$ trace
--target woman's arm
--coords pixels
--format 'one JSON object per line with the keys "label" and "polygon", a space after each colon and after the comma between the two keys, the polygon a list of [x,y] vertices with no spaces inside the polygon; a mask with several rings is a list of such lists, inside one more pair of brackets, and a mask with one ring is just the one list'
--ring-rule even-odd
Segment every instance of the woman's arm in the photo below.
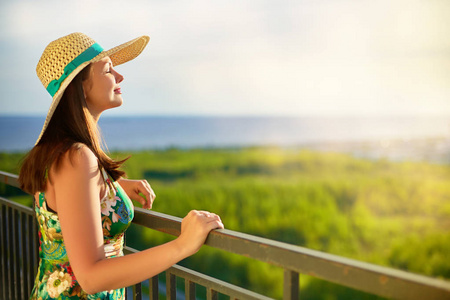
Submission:
{"label": "woman's arm", "polygon": [[106,259],[103,246],[103,239],[99,198],[103,183],[95,155],[86,146],[70,154],[70,151],[65,155],[60,168],[54,172],[53,181],[59,218],[69,260],[79,283],[86,292],[91,293],[125,287],[142,281],[162,272],[177,262],[194,253],[201,247],[210,231],[216,228],[223,228],[223,224],[218,216],[204,212],[192,211],[183,219],[181,235],[176,239],[168,243],[133,254],[121,257]]}

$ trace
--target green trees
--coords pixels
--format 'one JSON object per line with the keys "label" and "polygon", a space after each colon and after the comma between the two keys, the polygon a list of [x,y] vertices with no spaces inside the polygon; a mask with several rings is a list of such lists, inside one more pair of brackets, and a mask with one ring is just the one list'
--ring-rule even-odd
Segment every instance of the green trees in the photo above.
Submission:
{"label": "green trees", "polygon": [[[334,254],[441,278],[450,278],[450,221],[450,166],[416,162],[397,162],[361,159],[342,154],[290,149],[268,148],[246,148],[242,149],[207,149],[146,151],[134,153],[124,166],[130,178],[147,178],[157,194],[154,210],[181,217],[192,209],[204,209],[218,213],[228,229],[234,230],[281,241]],[[181,264],[216,277],[276,298],[281,298],[282,270],[247,258],[204,247],[201,251]],[[302,299],[378,299],[375,297],[308,277],[301,276]],[[133,227],[128,232],[127,243],[138,249],[163,242],[171,238],[155,231]],[[15,173],[19,172],[10,161],[20,160],[20,155],[0,154],[0,169]],[[114,153],[113,156],[124,157],[130,153]]]}
{"label": "green trees", "polygon": [[[449,278],[450,267],[446,258],[450,250],[450,224],[447,220],[450,216],[450,170],[449,166],[415,162],[392,162],[384,160],[373,161],[336,153],[327,153],[302,150],[267,148],[249,148],[245,149],[170,150],[135,153],[126,168],[133,177],[147,177],[157,194],[154,210],[182,217],[191,209],[201,209],[210,210],[220,214],[227,228],[343,256],[432,276]],[[210,249],[204,249],[201,253],[183,262],[187,266],[209,274],[275,297],[281,297],[282,272],[276,268]],[[302,277],[302,295],[309,299],[344,299],[354,296],[360,298],[375,299],[378,298],[314,279]],[[217,262],[224,266],[219,271],[213,267]]]}

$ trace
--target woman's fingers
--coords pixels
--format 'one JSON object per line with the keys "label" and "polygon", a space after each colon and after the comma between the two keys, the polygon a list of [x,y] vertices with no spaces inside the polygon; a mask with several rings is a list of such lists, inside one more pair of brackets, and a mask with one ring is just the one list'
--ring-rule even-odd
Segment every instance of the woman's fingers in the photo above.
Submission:
{"label": "woman's fingers", "polygon": [[224,226],[220,218],[215,218],[213,219],[207,223],[209,228],[209,231],[216,229],[224,229]]}
{"label": "woman's fingers", "polygon": [[206,226],[205,227],[208,231],[208,232],[213,229],[221,228],[223,229],[224,227],[222,222],[220,218],[217,214],[206,211],[194,211],[196,210],[189,212],[191,213],[196,217],[203,221]]}
{"label": "woman's fingers", "polygon": [[135,189],[136,193],[136,200],[142,204],[143,208],[150,209],[152,208],[152,205],[156,197],[156,195],[150,185],[146,180],[140,180],[136,185]]}
{"label": "woman's fingers", "polygon": [[222,222],[219,216],[216,214],[205,211],[201,211],[200,213],[206,220],[207,224],[208,224],[212,225],[210,229],[210,230],[219,228],[223,229],[224,227]]}
{"label": "woman's fingers", "polygon": [[122,187],[130,198],[141,203],[142,207],[147,209],[151,208],[154,201],[156,197],[156,195],[147,180],[133,180],[125,179],[121,178],[118,182]]}

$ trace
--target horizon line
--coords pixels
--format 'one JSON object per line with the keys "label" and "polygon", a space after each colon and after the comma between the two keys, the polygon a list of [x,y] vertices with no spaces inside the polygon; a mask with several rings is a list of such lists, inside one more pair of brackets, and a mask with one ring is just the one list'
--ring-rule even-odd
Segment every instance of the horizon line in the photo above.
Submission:
{"label": "horizon line", "polygon": [[[299,118],[308,117],[306,118],[315,117],[340,118],[371,117],[450,117],[450,112],[438,112],[416,113],[407,112],[403,113],[395,112],[391,113],[344,113],[340,114],[324,113],[288,114],[232,114],[179,114],[175,113],[169,114],[160,114],[156,113],[152,114],[146,114],[138,113],[134,114],[130,113],[102,115],[100,119],[109,118],[128,118],[135,117],[140,118],[144,117],[165,118],[169,117],[170,118],[176,117],[183,118]],[[19,113],[0,113],[0,117],[22,117],[45,118],[47,114]]]}

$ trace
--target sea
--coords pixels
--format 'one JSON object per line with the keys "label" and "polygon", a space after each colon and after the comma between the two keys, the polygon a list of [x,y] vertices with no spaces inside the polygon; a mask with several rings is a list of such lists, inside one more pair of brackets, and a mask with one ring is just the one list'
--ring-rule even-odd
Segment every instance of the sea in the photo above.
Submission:
{"label": "sea", "polygon": [[[268,116],[119,116],[102,116],[99,122],[100,127],[109,151],[136,151],[175,148],[183,149],[204,148],[274,147],[308,149],[322,151],[349,153],[354,156],[375,159],[406,160],[427,161],[441,163],[450,163],[450,116],[298,116],[281,117]],[[0,152],[24,152],[31,149],[39,134],[45,119],[43,116],[0,116]]]}

